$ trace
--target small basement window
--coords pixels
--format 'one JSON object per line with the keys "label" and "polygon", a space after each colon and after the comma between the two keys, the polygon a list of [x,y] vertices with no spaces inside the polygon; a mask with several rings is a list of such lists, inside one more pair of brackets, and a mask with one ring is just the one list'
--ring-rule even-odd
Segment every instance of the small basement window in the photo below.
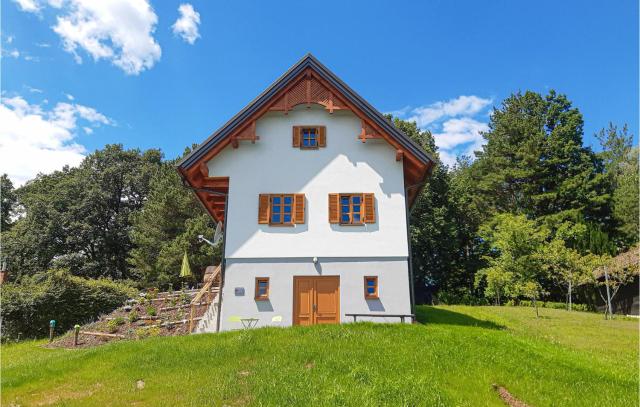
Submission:
{"label": "small basement window", "polygon": [[257,277],[255,280],[255,300],[269,300],[269,277]]}
{"label": "small basement window", "polygon": [[271,195],[270,210],[270,225],[293,225],[293,218],[292,211],[294,198],[293,195],[281,195]]}
{"label": "small basement window", "polygon": [[360,225],[364,223],[363,202],[363,194],[340,194],[340,223],[346,225]]}
{"label": "small basement window", "polygon": [[378,299],[378,276],[365,276],[364,279],[364,285],[365,299]]}

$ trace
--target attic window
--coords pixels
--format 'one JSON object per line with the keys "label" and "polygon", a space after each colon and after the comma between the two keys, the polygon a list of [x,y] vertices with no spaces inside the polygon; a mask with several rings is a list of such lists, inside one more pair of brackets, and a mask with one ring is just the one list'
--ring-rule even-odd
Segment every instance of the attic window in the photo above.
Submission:
{"label": "attic window", "polygon": [[306,150],[314,150],[322,147],[326,147],[326,126],[305,125],[307,126],[293,126],[293,142],[292,144],[294,148],[298,148]]}
{"label": "attic window", "polygon": [[318,133],[317,128],[302,128],[302,148],[318,148]]}

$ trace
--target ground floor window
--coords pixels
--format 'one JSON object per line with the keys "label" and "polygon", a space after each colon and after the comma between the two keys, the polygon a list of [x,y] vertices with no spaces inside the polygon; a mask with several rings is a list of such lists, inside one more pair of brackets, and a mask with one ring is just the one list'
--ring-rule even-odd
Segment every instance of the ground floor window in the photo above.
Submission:
{"label": "ground floor window", "polygon": [[265,277],[257,277],[255,280],[255,300],[267,300],[269,297],[269,278]]}
{"label": "ground floor window", "polygon": [[378,276],[365,276],[364,279],[364,293],[366,299],[374,299],[378,298]]}

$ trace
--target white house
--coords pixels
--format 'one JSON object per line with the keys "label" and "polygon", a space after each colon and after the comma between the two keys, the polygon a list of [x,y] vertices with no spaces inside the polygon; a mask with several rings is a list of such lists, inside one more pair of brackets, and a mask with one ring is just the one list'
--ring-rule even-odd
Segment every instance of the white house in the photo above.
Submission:
{"label": "white house", "polygon": [[338,323],[354,321],[352,314],[361,314],[357,319],[394,322],[412,313],[412,289],[407,214],[435,162],[422,149],[311,55],[307,55],[179,163],[178,170],[186,184],[191,187],[212,217],[224,225],[223,260],[221,270],[221,295],[206,315],[217,320],[205,330],[226,330],[252,326]]}

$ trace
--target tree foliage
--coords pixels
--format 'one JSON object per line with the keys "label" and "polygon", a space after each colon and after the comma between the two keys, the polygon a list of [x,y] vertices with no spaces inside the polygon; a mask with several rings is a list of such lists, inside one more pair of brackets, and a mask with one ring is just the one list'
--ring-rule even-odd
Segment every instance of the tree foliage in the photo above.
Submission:
{"label": "tree foliage", "polygon": [[165,286],[178,284],[182,259],[185,252],[195,270],[202,270],[208,265],[213,264],[220,255],[220,248],[214,251],[211,247],[198,241],[198,235],[212,237],[214,225],[210,217],[202,208],[192,191],[183,186],[175,168],[175,160],[163,163],[151,181],[149,194],[143,208],[132,215],[131,239],[135,247],[129,252],[128,261],[134,273],[144,285]]}
{"label": "tree foliage", "polygon": [[6,174],[2,174],[0,177],[0,231],[8,231],[12,225],[14,220],[12,219],[15,215],[15,211],[17,202],[17,198],[13,184]]}
{"label": "tree foliage", "polygon": [[24,215],[3,238],[5,254],[14,277],[27,274],[32,274],[52,268],[68,268],[73,274],[88,277],[98,277],[127,278],[132,277],[126,262],[127,255],[133,247],[129,234],[131,229],[130,216],[141,209],[148,194],[150,179],[159,168],[162,156],[158,150],[124,150],[121,145],[107,145],[104,149],[87,156],[77,168],[66,167],[49,175],[40,175],[19,189],[17,193],[20,204],[24,209]]}

